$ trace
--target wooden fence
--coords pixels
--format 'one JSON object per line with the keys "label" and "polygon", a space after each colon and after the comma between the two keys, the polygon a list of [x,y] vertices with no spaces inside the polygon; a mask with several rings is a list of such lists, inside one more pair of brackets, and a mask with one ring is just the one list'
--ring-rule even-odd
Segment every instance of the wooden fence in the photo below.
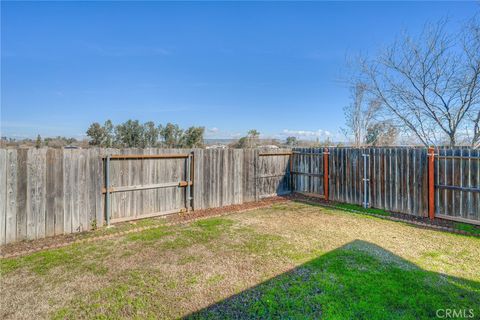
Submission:
{"label": "wooden fence", "polygon": [[[329,166],[328,183],[330,200],[361,205],[367,200],[367,206],[422,217],[428,217],[429,200],[428,165],[427,148],[416,148],[398,147],[396,148],[329,148],[328,162]],[[480,224],[480,150],[460,149],[436,149],[434,155],[434,211],[435,217],[471,223]],[[324,186],[321,149],[307,149],[297,148],[293,151],[299,153],[293,160],[295,170],[307,172],[315,175],[302,175],[295,178],[295,191],[322,194]]]}
{"label": "wooden fence", "polygon": [[[107,155],[130,154],[151,154],[194,153],[193,175],[195,180],[192,189],[193,200],[192,205],[193,209],[211,208],[259,200],[262,193],[272,195],[277,193],[277,183],[271,179],[256,179],[258,174],[266,174],[273,168],[281,175],[286,173],[280,168],[285,167],[285,157],[279,157],[279,165],[270,167],[273,162],[265,163],[259,161],[258,150],[220,150],[130,149],[30,149],[0,149],[0,244],[84,231],[105,224],[105,170],[103,157]],[[111,217],[113,222],[130,220],[155,215],[177,212],[186,209],[184,205],[186,196],[184,188],[148,188],[182,180],[186,173],[186,168],[183,159],[125,159],[110,161],[110,187],[127,191],[111,193]],[[142,190],[129,190],[133,187],[144,186]]]}
{"label": "wooden fence", "polygon": [[[125,149],[97,149],[69,150],[43,148],[39,149],[0,149],[0,244],[83,231],[105,224],[105,155],[134,154],[139,155],[193,153],[191,202],[182,182],[189,176],[185,158],[163,159],[132,159],[112,160],[110,165],[109,187],[117,190],[111,193],[111,221],[123,221],[186,210],[190,205],[194,209],[211,208],[260,200],[264,197],[296,191],[325,195],[325,186],[329,186],[328,197],[332,200],[362,205],[366,198],[369,206],[422,217],[428,217],[428,171],[427,150],[418,148],[371,148],[363,149],[341,148],[317,149],[278,149],[273,151],[229,149],[225,150]],[[435,165],[435,216],[460,221],[480,223],[480,154],[478,150],[458,149],[436,150]]]}

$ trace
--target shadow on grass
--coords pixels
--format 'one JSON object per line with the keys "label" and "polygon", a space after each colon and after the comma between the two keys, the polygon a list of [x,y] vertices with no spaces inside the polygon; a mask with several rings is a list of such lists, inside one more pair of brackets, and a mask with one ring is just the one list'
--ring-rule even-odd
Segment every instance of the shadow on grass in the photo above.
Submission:
{"label": "shadow on grass", "polygon": [[437,318],[437,309],[440,316],[445,315],[441,309],[451,309],[460,310],[471,319],[480,319],[480,283],[424,270],[413,264],[374,244],[357,240],[299,266],[294,269],[194,313],[187,315],[184,319],[248,319],[252,318],[277,319],[431,319]]}

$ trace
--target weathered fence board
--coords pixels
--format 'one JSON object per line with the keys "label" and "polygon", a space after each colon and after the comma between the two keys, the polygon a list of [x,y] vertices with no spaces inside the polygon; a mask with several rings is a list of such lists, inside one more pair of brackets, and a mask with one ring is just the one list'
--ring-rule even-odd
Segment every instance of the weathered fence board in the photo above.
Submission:
{"label": "weathered fence board", "polygon": [[7,151],[4,149],[0,149],[0,244],[5,243],[6,239],[6,226],[7,204]]}

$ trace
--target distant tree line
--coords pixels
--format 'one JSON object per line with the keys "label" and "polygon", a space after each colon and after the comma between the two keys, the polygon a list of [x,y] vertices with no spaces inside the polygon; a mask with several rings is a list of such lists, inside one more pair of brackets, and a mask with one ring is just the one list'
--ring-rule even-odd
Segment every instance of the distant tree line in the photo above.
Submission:
{"label": "distant tree line", "polygon": [[68,146],[74,146],[76,147],[84,145],[84,141],[80,141],[74,138],[70,137],[59,136],[53,137],[48,137],[44,139],[38,134],[36,139],[27,138],[21,139],[17,139],[3,136],[0,140],[0,147],[20,147],[18,146],[27,147],[32,147],[39,148],[43,147],[58,148],[62,148]]}
{"label": "distant tree line", "polygon": [[168,123],[165,125],[156,125],[153,121],[149,121],[142,124],[137,120],[128,120],[115,126],[109,119],[102,125],[97,122],[92,123],[86,133],[89,138],[89,144],[93,146],[104,147],[122,147],[126,148],[135,147],[139,148],[152,147],[177,148],[199,148],[204,146],[204,127],[197,127],[193,126],[186,129],[182,129],[176,124]]}
{"label": "distant tree line", "polygon": [[260,144],[260,133],[259,131],[255,129],[250,129],[252,130],[249,130],[246,136],[242,137],[235,142],[230,144],[230,147],[235,148],[255,148],[259,146]]}

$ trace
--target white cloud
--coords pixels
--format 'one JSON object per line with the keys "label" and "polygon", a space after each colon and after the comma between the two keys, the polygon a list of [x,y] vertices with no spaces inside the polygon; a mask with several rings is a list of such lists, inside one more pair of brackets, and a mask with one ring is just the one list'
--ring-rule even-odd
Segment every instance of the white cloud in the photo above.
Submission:
{"label": "white cloud", "polygon": [[306,139],[311,138],[324,138],[331,137],[332,133],[326,130],[319,129],[315,131],[311,130],[296,130],[284,129],[281,135],[284,136],[294,136],[298,138],[302,138]]}
{"label": "white cloud", "polygon": [[233,139],[238,138],[246,134],[244,134],[237,132],[226,130],[219,129],[218,127],[210,127],[212,128],[207,128],[205,134],[205,138],[210,139]]}

